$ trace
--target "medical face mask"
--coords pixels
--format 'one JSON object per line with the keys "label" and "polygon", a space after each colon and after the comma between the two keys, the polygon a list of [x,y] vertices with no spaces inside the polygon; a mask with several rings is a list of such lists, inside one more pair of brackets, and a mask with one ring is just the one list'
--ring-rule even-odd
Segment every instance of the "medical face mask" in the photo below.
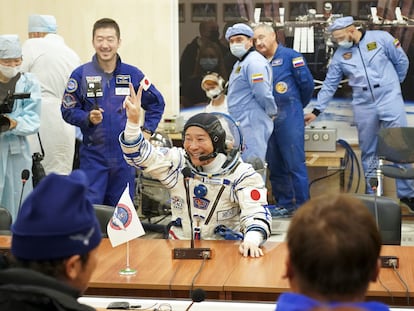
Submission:
{"label": "medical face mask", "polygon": [[234,43],[230,45],[230,50],[233,55],[238,58],[242,58],[247,52],[247,50],[245,47],[245,43]]}
{"label": "medical face mask", "polygon": [[212,71],[218,64],[218,59],[216,58],[200,58],[200,65],[204,70],[208,71]]}
{"label": "medical face mask", "polygon": [[220,88],[216,87],[218,88],[211,89],[206,91],[206,96],[211,99],[216,99],[221,93],[222,92]]}
{"label": "medical face mask", "polygon": [[13,67],[9,66],[5,66],[0,64],[0,71],[5,77],[10,79],[16,76],[20,71],[21,65]]}
{"label": "medical face mask", "polygon": [[349,41],[346,40],[338,42],[338,46],[345,48],[351,48],[353,45],[353,41]]}

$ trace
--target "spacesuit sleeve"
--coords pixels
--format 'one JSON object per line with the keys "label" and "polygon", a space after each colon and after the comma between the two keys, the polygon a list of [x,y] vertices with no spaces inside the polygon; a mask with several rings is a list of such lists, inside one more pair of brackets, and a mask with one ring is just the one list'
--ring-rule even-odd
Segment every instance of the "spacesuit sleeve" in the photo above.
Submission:
{"label": "spacesuit sleeve", "polygon": [[[306,107],[309,103],[312,97],[314,88],[314,82],[313,77],[304,57],[298,53],[292,60],[292,70],[297,84],[300,91],[300,96],[303,107]],[[298,66],[294,59],[303,58],[304,66]]]}
{"label": "spacesuit sleeve", "polygon": [[396,38],[392,37],[389,33],[384,31],[383,33],[385,42],[384,43],[385,49],[386,47],[386,52],[390,60],[393,64],[398,75],[401,84],[404,80],[408,71],[409,66],[409,62],[408,58],[401,45],[400,41]]}
{"label": "spacesuit sleeve", "polygon": [[240,208],[241,209],[240,222],[241,231],[245,234],[250,231],[257,231],[262,233],[264,242],[271,235],[271,222],[272,220],[271,215],[267,208],[267,191],[262,178],[251,166],[246,169],[246,167],[242,168],[239,166],[238,170],[241,169],[243,170],[240,180],[235,189]]}
{"label": "spacesuit sleeve", "polygon": [[61,111],[63,119],[68,123],[76,126],[82,129],[83,134],[88,128],[92,126],[89,121],[89,111],[84,108],[82,104],[82,93],[81,86],[82,76],[76,69],[71,75],[67,83],[65,91],[62,100]]}
{"label": "spacesuit sleeve", "polygon": [[154,179],[158,180],[168,189],[173,188],[177,183],[178,178],[184,163],[184,156],[180,148],[156,148],[148,141],[144,137],[140,129],[136,139],[132,141],[127,141],[123,132],[122,131],[119,137],[120,145],[126,161],[131,166],[142,169]]}

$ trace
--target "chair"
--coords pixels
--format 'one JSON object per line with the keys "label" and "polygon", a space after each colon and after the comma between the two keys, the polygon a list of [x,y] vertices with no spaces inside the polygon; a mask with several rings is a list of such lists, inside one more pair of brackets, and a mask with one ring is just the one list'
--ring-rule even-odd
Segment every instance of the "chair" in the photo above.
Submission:
{"label": "chair", "polygon": [[114,211],[114,207],[106,205],[94,204],[93,206],[95,210],[95,213],[99,221],[101,229],[102,236],[103,238],[107,238],[108,237],[107,232],[107,225],[111,218],[112,218]]}
{"label": "chair", "polygon": [[364,194],[354,194],[354,198],[355,197],[362,201],[369,210],[373,215],[376,220],[382,239],[382,244],[389,245],[401,245],[401,226],[402,222],[401,209],[397,201],[387,197],[381,197],[372,195]]}
{"label": "chair", "polygon": [[[385,176],[398,179],[414,179],[414,168],[402,164],[414,163],[414,127],[398,127],[396,128],[383,128],[378,132],[377,139],[378,137],[377,146],[378,163],[377,176],[378,182],[377,191],[377,195],[382,195],[383,191],[383,187],[382,176]],[[389,161],[395,164],[384,164],[384,161]]]}
{"label": "chair", "polygon": [[0,206],[0,235],[11,235],[11,230],[10,230],[12,222],[12,217],[9,211],[5,208]]}

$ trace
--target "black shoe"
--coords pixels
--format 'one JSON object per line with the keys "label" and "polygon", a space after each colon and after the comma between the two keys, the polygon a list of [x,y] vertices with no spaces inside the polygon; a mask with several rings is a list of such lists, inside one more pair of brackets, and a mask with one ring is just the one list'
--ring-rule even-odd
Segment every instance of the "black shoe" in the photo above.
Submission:
{"label": "black shoe", "polygon": [[405,204],[407,207],[409,211],[409,212],[414,214],[414,198],[409,198],[403,197],[405,198],[400,198],[400,202]]}

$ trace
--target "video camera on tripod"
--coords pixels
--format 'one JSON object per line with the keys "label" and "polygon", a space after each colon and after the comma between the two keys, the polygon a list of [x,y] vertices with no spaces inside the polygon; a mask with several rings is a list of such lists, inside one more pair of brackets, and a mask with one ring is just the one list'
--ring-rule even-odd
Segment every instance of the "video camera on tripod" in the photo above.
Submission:
{"label": "video camera on tripod", "polygon": [[3,115],[4,113],[12,113],[15,100],[19,99],[23,99],[30,98],[30,93],[13,93],[13,94],[9,91],[7,95],[0,104],[0,132],[3,132],[9,130],[10,126],[10,119],[7,117]]}

